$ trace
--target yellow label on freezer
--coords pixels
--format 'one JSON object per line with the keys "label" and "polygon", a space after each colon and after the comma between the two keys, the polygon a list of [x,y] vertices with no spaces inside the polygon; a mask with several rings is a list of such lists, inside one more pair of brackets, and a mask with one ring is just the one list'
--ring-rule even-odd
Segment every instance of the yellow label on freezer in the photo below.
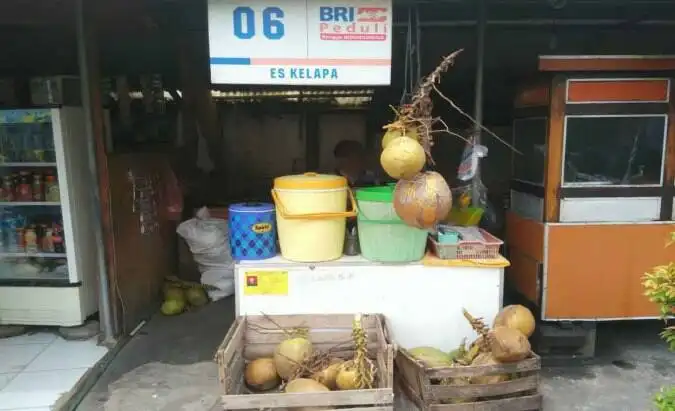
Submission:
{"label": "yellow label on freezer", "polygon": [[265,295],[288,296],[288,271],[248,271],[244,273],[244,295],[250,296],[259,295]]}

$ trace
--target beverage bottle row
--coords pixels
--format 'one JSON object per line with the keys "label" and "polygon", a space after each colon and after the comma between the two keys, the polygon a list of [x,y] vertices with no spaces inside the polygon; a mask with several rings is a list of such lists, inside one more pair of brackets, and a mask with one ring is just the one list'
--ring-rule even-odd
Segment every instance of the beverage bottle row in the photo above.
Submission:
{"label": "beverage bottle row", "polygon": [[21,172],[3,176],[0,188],[0,202],[39,202],[43,201],[52,202],[60,202],[60,194],[59,185],[55,175],[51,172],[44,173],[38,172],[21,171]]}
{"label": "beverage bottle row", "polygon": [[53,221],[50,223],[38,223],[29,221],[25,216],[19,213],[5,212],[0,220],[0,250],[9,253],[65,253],[65,242],[63,234],[63,226],[61,221]]}

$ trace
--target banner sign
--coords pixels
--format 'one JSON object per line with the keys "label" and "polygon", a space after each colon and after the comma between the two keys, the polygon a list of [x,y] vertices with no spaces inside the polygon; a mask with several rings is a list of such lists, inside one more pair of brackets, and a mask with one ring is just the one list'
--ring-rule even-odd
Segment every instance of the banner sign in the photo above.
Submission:
{"label": "banner sign", "polygon": [[216,84],[356,86],[361,85],[389,85],[391,74],[392,19],[392,0],[348,0],[344,3],[322,0],[218,0],[209,0],[208,5],[211,81]]}

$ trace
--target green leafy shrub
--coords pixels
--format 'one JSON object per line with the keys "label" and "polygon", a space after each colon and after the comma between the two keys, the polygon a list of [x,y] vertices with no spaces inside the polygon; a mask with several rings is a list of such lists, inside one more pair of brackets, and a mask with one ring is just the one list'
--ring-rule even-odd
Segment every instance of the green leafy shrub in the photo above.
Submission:
{"label": "green leafy shrub", "polygon": [[[660,335],[668,345],[671,351],[675,351],[675,326],[669,325],[669,318],[675,314],[675,261],[668,264],[654,267],[651,271],[645,274],[642,279],[642,284],[645,290],[645,294],[649,300],[659,306],[660,313],[665,322],[665,327]],[[659,411],[675,411],[675,386],[667,388],[662,388],[660,392],[654,397],[654,404]],[[675,231],[667,243],[667,247],[675,243]]]}

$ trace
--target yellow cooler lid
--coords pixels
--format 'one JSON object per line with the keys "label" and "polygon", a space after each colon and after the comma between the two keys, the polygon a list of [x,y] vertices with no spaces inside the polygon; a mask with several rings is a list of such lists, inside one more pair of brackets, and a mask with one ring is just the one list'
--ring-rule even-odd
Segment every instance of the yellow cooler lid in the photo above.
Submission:
{"label": "yellow cooler lid", "polygon": [[325,174],[320,174],[312,172],[308,173],[278,177],[274,179],[274,189],[310,190],[333,189],[346,188],[347,186],[347,180],[341,176]]}

